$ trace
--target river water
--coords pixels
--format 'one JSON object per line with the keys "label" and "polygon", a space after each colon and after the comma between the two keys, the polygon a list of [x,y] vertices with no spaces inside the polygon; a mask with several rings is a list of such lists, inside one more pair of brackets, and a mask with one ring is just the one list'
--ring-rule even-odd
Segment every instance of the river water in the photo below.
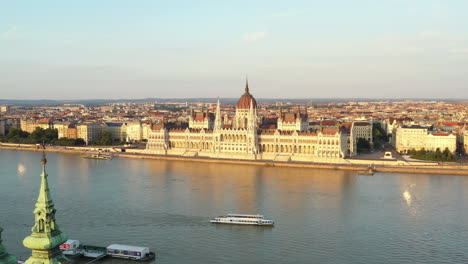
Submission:
{"label": "river water", "polygon": [[[115,158],[111,161],[89,160],[74,154],[49,153],[47,168],[49,183],[57,212],[57,221],[62,231],[85,244],[106,246],[114,243],[147,246],[157,253],[156,263],[243,263],[468,263],[468,177],[462,176],[389,173],[377,173],[373,176],[359,176],[350,171],[268,167],[190,162],[126,159]],[[33,211],[40,183],[41,155],[36,152],[0,150],[0,225],[4,227],[3,242],[11,254],[25,259],[31,252],[22,246],[22,240],[29,234],[34,220]],[[228,213],[263,214],[276,220],[275,227],[237,226],[209,224],[209,218]],[[109,259],[100,263],[127,263]]]}

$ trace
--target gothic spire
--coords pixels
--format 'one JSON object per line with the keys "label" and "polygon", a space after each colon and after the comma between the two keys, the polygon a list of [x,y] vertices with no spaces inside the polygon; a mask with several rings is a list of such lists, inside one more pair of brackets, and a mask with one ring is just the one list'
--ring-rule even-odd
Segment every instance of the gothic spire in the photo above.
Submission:
{"label": "gothic spire", "polygon": [[221,126],[222,121],[221,117],[220,104],[219,98],[218,96],[216,111],[215,118],[215,122],[214,129],[217,130],[222,128],[222,124]]}
{"label": "gothic spire", "polygon": [[3,264],[16,264],[18,263],[17,258],[9,254],[6,249],[3,245],[2,242],[1,234],[3,231],[3,229],[0,225],[0,263]]}
{"label": "gothic spire", "polygon": [[246,77],[246,82],[245,93],[249,93],[248,81],[248,77]]}
{"label": "gothic spire", "polygon": [[31,230],[32,234],[24,239],[23,243],[25,247],[32,249],[32,256],[24,263],[29,264],[59,264],[61,260],[66,260],[58,246],[67,240],[68,236],[60,231],[55,219],[56,210],[55,210],[48,183],[46,169],[47,158],[46,160],[45,150],[43,150],[43,157],[41,160],[42,167],[41,180],[41,184],[35,210],[34,209],[35,223]]}

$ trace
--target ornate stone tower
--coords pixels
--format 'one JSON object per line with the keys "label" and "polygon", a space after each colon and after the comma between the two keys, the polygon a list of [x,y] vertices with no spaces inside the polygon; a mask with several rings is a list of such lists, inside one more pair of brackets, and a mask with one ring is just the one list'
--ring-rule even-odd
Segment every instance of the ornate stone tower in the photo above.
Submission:
{"label": "ornate stone tower", "polygon": [[248,154],[258,154],[258,144],[257,123],[257,115],[253,106],[253,100],[251,100],[249,111],[247,130],[248,130],[247,139],[247,150]]}
{"label": "ornate stone tower", "polygon": [[220,103],[219,98],[218,96],[216,111],[215,117],[214,130],[218,130],[222,129],[223,125],[223,121],[221,116]]}
{"label": "ornate stone tower", "polygon": [[9,254],[6,250],[2,243],[1,233],[3,232],[3,228],[1,226],[0,229],[0,264],[17,264],[17,258]]}
{"label": "ornate stone tower", "polygon": [[257,103],[255,99],[250,93],[249,91],[248,80],[246,80],[245,92],[240,98],[237,103],[236,108],[236,113],[233,122],[233,128],[238,129],[247,129],[250,116],[250,113],[251,107],[256,118],[257,116]]}
{"label": "ornate stone tower", "polygon": [[41,176],[41,184],[35,211],[34,209],[35,220],[35,224],[32,229],[32,234],[24,239],[23,243],[25,247],[32,249],[32,256],[24,263],[29,264],[60,264],[62,260],[66,261],[67,260],[59,248],[59,245],[65,242],[68,238],[67,234],[61,232],[55,220],[55,215],[56,211],[51,196],[47,179],[48,176],[45,169],[47,161],[45,157],[45,152],[43,152],[43,157],[41,161],[43,169]]}

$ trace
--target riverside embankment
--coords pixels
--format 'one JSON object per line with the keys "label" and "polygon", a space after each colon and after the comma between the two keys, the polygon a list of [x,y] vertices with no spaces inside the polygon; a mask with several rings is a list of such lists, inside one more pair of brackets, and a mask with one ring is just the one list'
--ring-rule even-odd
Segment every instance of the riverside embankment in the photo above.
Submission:
{"label": "riverside embankment", "polygon": [[[158,160],[170,160],[192,162],[219,163],[232,164],[253,165],[258,166],[285,167],[323,169],[342,170],[348,170],[357,171],[364,170],[368,165],[355,164],[327,163],[312,163],[290,162],[264,161],[229,160],[227,159],[200,158],[186,157],[166,156],[158,155],[136,154],[130,154],[120,153],[116,156],[123,158],[155,159]],[[376,172],[412,173],[421,174],[441,174],[445,175],[449,174],[454,175],[468,175],[468,166],[450,165],[437,166],[425,165],[403,165],[399,166],[375,165],[374,167]],[[367,164],[372,164],[373,160],[367,160]]]}
{"label": "riverside embankment", "polygon": [[[294,162],[269,161],[263,160],[258,161],[252,160],[243,160],[221,159],[202,157],[192,157],[174,156],[150,154],[134,153],[118,152],[120,148],[116,147],[63,147],[51,146],[46,148],[47,152],[71,153],[80,154],[85,154],[96,151],[100,149],[106,149],[111,151],[114,157],[125,158],[143,159],[166,160],[190,162],[219,163],[261,166],[278,167],[307,168],[316,169],[346,170],[357,171],[365,169],[371,163],[374,167],[376,172],[410,173],[417,174],[468,175],[468,166],[456,163],[446,163],[442,164],[425,162],[417,163],[402,162],[401,165],[386,165],[382,160],[369,160],[361,159],[357,160],[349,159],[344,162],[328,163]],[[43,151],[40,146],[33,144],[24,144],[0,143],[0,149],[16,150],[23,151]]]}

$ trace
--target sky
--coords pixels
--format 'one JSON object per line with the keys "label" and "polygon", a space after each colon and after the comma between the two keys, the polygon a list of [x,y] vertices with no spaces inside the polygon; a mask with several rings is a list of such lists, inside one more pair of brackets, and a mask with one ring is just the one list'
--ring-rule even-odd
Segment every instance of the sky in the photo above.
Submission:
{"label": "sky", "polygon": [[399,98],[468,99],[468,1],[464,0],[326,0],[290,0],[286,1],[264,0],[164,0],[144,0],[18,1],[0,0],[0,99],[76,99],[191,98],[239,97],[243,92],[247,75],[251,93],[258,98]]}

